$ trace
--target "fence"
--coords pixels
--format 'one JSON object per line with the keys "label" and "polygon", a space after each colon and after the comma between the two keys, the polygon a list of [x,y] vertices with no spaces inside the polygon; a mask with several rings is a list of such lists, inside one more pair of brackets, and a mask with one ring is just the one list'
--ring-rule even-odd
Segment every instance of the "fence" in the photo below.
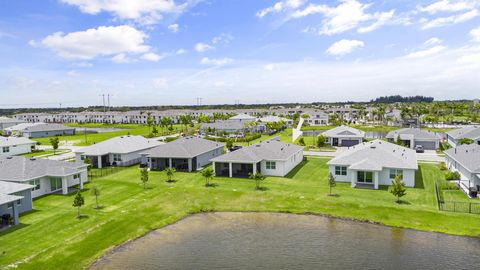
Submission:
{"label": "fence", "polygon": [[88,175],[89,179],[92,179],[107,176],[121,171],[125,169],[125,167],[105,167],[107,168],[97,169],[92,169],[88,171]]}
{"label": "fence", "polygon": [[440,194],[441,191],[438,186],[438,182],[435,183],[436,194],[438,209],[441,211],[457,212],[475,214],[480,214],[480,203],[463,202],[453,201],[447,201],[443,200]]}

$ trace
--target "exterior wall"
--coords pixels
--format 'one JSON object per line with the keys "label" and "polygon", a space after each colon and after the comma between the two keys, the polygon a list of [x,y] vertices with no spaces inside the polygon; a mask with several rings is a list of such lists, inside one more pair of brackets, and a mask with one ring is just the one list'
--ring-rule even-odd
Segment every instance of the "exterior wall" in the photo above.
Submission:
{"label": "exterior wall", "polygon": [[[336,165],[329,165],[329,173],[333,173],[332,174],[337,182],[351,182],[352,176],[353,171],[347,169],[347,175],[335,175],[335,169]],[[348,168],[348,164],[347,166],[343,166]]]}
{"label": "exterior wall", "polygon": [[[287,159],[283,161],[273,160],[265,160],[261,161],[261,172],[263,175],[272,176],[278,176],[283,177],[286,175],[293,169],[303,161],[303,150],[294,154],[290,157]],[[269,169],[266,168],[266,162],[268,161],[275,161],[276,163],[276,168],[275,170]]]}
{"label": "exterior wall", "polygon": [[351,137],[347,138],[343,137],[326,137],[325,139],[325,143],[331,145],[332,145],[333,141],[333,138],[338,138],[339,140],[339,144],[341,147],[343,139],[344,140],[358,140],[359,142],[359,144],[363,142],[363,137]]}
{"label": "exterior wall", "polygon": [[467,180],[472,181],[472,182],[476,187],[476,185],[480,185],[480,179],[477,178],[475,174],[471,172],[459,163],[447,155],[446,154],[445,160],[446,158],[446,164],[449,169],[449,170],[459,172],[461,177],[462,178],[458,180]]}
{"label": "exterior wall", "polygon": [[[333,174],[337,182],[351,182],[353,177],[356,182],[357,177],[356,175],[357,171],[348,169],[347,165],[347,175],[343,176],[344,175],[335,175],[335,165],[329,165],[329,172]],[[390,179],[390,168],[385,168],[378,173],[379,181],[378,180],[379,185],[385,185],[390,186],[393,179]],[[403,180],[407,187],[415,187],[415,170],[409,170],[403,169]]]}
{"label": "exterior wall", "polygon": [[[4,205],[0,205],[0,216],[6,214],[8,214],[14,218],[14,224],[17,224],[19,219],[18,215],[19,213],[17,208],[15,212],[14,213],[13,208],[8,208],[8,204],[2,204]],[[15,204],[16,204],[16,202],[12,202]]]}
{"label": "exterior wall", "polygon": [[29,138],[39,138],[57,136],[64,136],[75,135],[75,130],[73,129],[71,130],[61,130],[51,131],[31,132],[24,132],[23,131],[22,136]]}
{"label": "exterior wall", "polygon": [[448,134],[447,136],[447,141],[453,148],[457,147],[457,140],[456,140],[450,136]]}
{"label": "exterior wall", "polygon": [[5,154],[2,149],[4,147],[0,147],[0,156],[6,156],[19,155],[32,152],[31,151],[31,149],[34,144],[23,144],[19,145],[8,146],[9,148],[9,152],[5,152]]}
{"label": "exterior wall", "polygon": [[23,197],[23,199],[21,199],[20,206],[16,201],[17,205],[17,210],[19,214],[29,211],[30,211],[33,209],[32,198],[31,190],[30,189],[19,192],[18,194],[15,194]]}
{"label": "exterior wall", "polygon": [[224,153],[223,148],[223,146],[218,148],[197,156],[197,169],[205,166],[206,165],[210,163],[210,160],[223,154]]}

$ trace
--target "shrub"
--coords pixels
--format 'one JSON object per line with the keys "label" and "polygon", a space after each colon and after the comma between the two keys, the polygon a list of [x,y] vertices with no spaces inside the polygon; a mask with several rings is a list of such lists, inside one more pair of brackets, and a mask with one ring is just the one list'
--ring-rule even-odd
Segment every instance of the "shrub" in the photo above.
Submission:
{"label": "shrub", "polygon": [[178,139],[180,137],[167,137],[165,141],[167,142],[167,143]]}
{"label": "shrub", "polygon": [[301,137],[298,142],[300,144],[298,145],[305,146],[305,142],[303,137]]}
{"label": "shrub", "polygon": [[441,162],[439,166],[440,170],[445,171],[448,169],[445,162]]}
{"label": "shrub", "polygon": [[460,179],[460,175],[459,172],[456,172],[448,171],[445,176],[446,180],[458,180]]}

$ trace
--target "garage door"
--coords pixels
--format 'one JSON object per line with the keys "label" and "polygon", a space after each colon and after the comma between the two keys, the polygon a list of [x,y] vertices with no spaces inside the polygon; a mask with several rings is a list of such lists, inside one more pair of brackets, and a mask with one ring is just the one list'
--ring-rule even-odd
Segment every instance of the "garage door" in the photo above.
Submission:
{"label": "garage door", "polygon": [[418,145],[422,145],[425,150],[436,150],[436,146],[435,142],[425,141],[415,141],[415,146]]}
{"label": "garage door", "polygon": [[359,144],[359,140],[343,140],[342,139],[341,144],[344,147],[348,147],[353,146]]}

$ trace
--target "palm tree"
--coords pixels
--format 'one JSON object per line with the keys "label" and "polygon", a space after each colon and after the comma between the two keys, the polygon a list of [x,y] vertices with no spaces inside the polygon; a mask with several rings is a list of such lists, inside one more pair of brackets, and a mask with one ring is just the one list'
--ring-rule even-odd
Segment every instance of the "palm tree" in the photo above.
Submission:
{"label": "palm tree", "polygon": [[250,173],[249,176],[249,178],[255,180],[255,184],[256,184],[255,188],[256,190],[260,190],[263,188],[260,185],[263,180],[265,180],[266,176],[262,175],[262,174],[258,172],[254,174]]}
{"label": "palm tree", "polygon": [[214,174],[212,169],[210,168],[206,168],[208,169],[203,170],[201,173],[203,177],[204,177],[206,182],[205,181],[205,186],[208,187],[210,186],[210,184],[209,180],[213,178]]}

